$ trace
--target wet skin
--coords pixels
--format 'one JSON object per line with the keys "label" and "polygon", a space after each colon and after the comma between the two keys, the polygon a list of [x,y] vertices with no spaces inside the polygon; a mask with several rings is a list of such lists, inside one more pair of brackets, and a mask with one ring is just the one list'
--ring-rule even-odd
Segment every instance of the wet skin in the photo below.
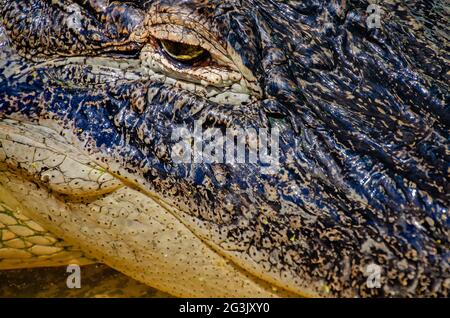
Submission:
{"label": "wet skin", "polygon": [[[0,184],[30,218],[88,255],[138,280],[178,296],[448,296],[450,286],[449,249],[449,100],[448,25],[443,1],[401,1],[383,5],[381,28],[368,29],[367,1],[117,1],[5,1],[1,2],[0,62]],[[276,173],[268,173],[264,163],[175,163],[171,154],[173,129],[183,125],[191,131],[199,119],[205,129],[279,128],[280,132],[280,159]],[[188,44],[197,57],[189,62],[177,52],[166,52],[174,44],[163,40]],[[381,267],[380,288],[367,287],[367,268],[371,263]],[[39,148],[46,160],[34,155]],[[98,176],[89,180],[92,171]]]}

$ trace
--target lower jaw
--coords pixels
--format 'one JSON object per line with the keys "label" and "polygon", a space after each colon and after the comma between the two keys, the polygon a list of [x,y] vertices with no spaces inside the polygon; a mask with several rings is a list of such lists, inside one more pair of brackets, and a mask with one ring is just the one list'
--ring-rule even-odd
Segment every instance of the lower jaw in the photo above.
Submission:
{"label": "lower jaw", "polygon": [[[39,178],[35,181],[33,162],[24,163],[11,162],[14,152],[20,153],[17,160],[30,160],[34,157],[26,155],[31,151],[23,148],[25,144],[32,148],[45,147],[40,141],[43,135],[48,135],[46,140],[54,140],[51,145],[51,153],[63,153],[67,157],[73,156],[82,166],[76,165],[75,169],[81,173],[91,169],[96,169],[94,164],[86,157],[68,144],[57,134],[52,138],[54,131],[32,125],[25,126],[16,122],[5,122],[0,120],[0,188],[3,188],[0,199],[9,199],[9,204],[14,210],[19,209],[29,218],[42,226],[56,237],[81,250],[84,254],[110,266],[137,280],[176,296],[191,297],[263,297],[296,296],[260,279],[239,267],[211,247],[194,233],[179,219],[165,205],[134,187],[123,184],[120,180],[106,173],[102,177],[110,185],[94,192],[79,192],[75,195],[61,193],[55,185],[48,185]],[[6,152],[2,144],[3,139],[10,143]],[[19,138],[20,142],[14,147],[14,138]]]}
{"label": "lower jaw", "polygon": [[113,192],[86,199],[68,200],[67,197],[52,193],[46,188],[10,172],[0,162],[0,186],[5,190],[0,193],[3,197],[8,196],[9,203],[56,236],[79,249],[88,255],[110,266],[139,281],[176,296],[185,297],[265,297],[292,296],[292,294],[282,291],[244,271],[210,248],[175,217],[150,198],[139,191],[126,186],[117,189]]}

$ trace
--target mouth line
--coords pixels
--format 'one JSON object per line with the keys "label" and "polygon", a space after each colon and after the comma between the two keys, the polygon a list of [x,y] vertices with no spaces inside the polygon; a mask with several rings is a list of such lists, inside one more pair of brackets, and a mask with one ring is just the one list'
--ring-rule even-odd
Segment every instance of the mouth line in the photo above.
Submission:
{"label": "mouth line", "polygon": [[[215,259],[209,263],[213,268],[222,269],[222,266],[227,266],[226,269],[231,268],[245,279],[251,281],[253,284],[258,285],[258,289],[265,290],[268,295],[286,297],[301,297],[308,296],[290,290],[266,280],[244,268],[222,253],[208,242],[200,237],[183,221],[160,201],[156,201],[151,197],[143,194],[147,196],[150,202],[161,209],[159,213],[163,215],[163,220],[165,215],[170,215],[173,219],[171,220],[179,220],[175,224],[184,228],[183,233],[189,233],[189,242],[193,242],[191,238],[195,238],[195,241],[207,251],[208,255],[215,255]],[[61,228],[55,229],[55,225],[58,227],[57,223],[50,226],[47,224],[45,228],[48,228],[56,237],[61,239],[75,247],[80,249],[80,251],[89,257],[94,261],[98,261],[114,268],[133,278],[143,282],[153,287],[166,292],[172,293],[166,286],[159,285],[157,281],[148,282],[153,276],[149,276],[148,281],[146,276],[138,275],[133,272],[134,264],[123,266],[122,263],[121,256],[115,258],[107,256],[98,250],[95,244],[92,250],[89,244],[93,244],[88,238],[87,242],[81,242],[74,238],[73,236],[80,237],[73,232],[64,234],[61,232]],[[80,219],[79,211],[76,208],[78,204],[95,204],[95,200],[89,201],[84,200],[80,201],[75,200],[73,201],[64,201],[68,209],[74,213],[74,219]],[[28,210],[28,205],[25,205],[25,209],[22,209],[22,206],[15,196],[12,196],[8,203],[18,203],[18,205],[10,205],[19,209],[23,213]],[[143,192],[138,189],[132,188],[130,189],[125,185],[116,191],[119,193],[126,193],[120,190],[134,190],[141,194]],[[53,202],[61,202],[61,197],[50,192],[48,199],[51,200],[57,200]],[[10,195],[10,190],[4,187],[5,185],[0,182],[0,193],[4,188],[4,194]],[[85,234],[90,225],[81,229]],[[102,196],[103,199],[109,194],[113,196],[115,191]],[[49,217],[48,218],[47,222],[54,222],[55,220]],[[181,235],[179,229],[174,237],[178,239],[177,235]],[[20,268],[25,268],[28,264],[22,263]],[[48,191],[48,188],[37,189],[41,191]],[[152,228],[147,228],[148,233],[152,233]],[[39,223],[43,221],[38,218],[34,220]],[[88,214],[86,217],[92,220],[92,216]],[[100,217],[96,222],[102,222]],[[130,218],[130,222],[136,222],[136,221]],[[200,271],[196,277],[202,275]],[[127,237],[123,233],[121,237]],[[99,246],[104,246],[100,242]],[[146,247],[141,245],[141,249]],[[130,259],[131,264],[134,259]],[[167,257],[166,253],[163,258]],[[34,218],[28,215],[33,220]],[[27,179],[21,179],[25,181]],[[198,269],[194,270],[198,272]],[[174,295],[177,296],[176,292]],[[46,224],[45,222],[41,224]]]}
{"label": "mouth line", "polygon": [[[215,242],[207,239],[201,232],[196,230],[194,225],[190,224],[189,217],[189,213],[175,206],[169,202],[171,200],[165,200],[157,193],[138,183],[122,178],[111,171],[108,172],[122,181],[124,185],[146,195],[149,198],[184,225],[188,231],[199,240],[222,257],[230,262],[248,275],[257,277],[264,282],[272,285],[275,289],[289,294],[289,297],[304,297],[308,298],[317,296],[315,294],[305,291],[301,292],[290,286],[283,286],[282,283],[273,278],[254,271],[242,265],[242,261],[236,256],[232,254],[228,255],[221,245]],[[187,218],[183,218],[183,214],[187,216]]]}
{"label": "mouth line", "polygon": [[[241,270],[266,282],[273,285],[282,290],[292,293],[298,294],[298,291],[283,286],[277,281],[265,276],[261,278],[261,273],[255,272],[243,266],[241,261],[235,256],[227,254],[218,243],[209,240],[205,234],[195,228],[195,224],[190,219],[189,212],[179,208],[174,205],[169,198],[164,198],[162,194],[152,190],[145,180],[139,181],[139,175],[134,175],[135,179],[123,172],[123,169],[117,169],[102,160],[101,156],[97,158],[84,154],[76,148],[76,144],[65,139],[68,137],[61,137],[57,132],[52,129],[35,125],[25,124],[29,126],[35,126],[35,131],[31,131],[27,134],[36,140],[40,138],[36,131],[40,131],[44,135],[49,134],[57,136],[56,146],[64,145],[65,140],[67,150],[59,149],[59,152],[67,151],[68,147],[76,151],[66,155],[74,156],[81,155],[87,159],[79,164],[82,164],[87,168],[97,167],[96,171],[103,171],[105,176],[108,176],[109,187],[105,187],[95,195],[92,191],[79,192],[75,194],[65,191],[61,191],[43,180],[37,172],[24,171],[24,167],[18,167],[18,169],[11,169],[5,158],[1,156],[2,146],[4,147],[1,142],[8,138],[0,138],[0,166],[6,167],[6,173],[12,172],[12,177],[19,178],[25,178],[33,182],[58,200],[69,204],[84,203],[94,201],[100,197],[107,197],[123,188],[129,188],[142,194],[152,201],[162,209],[176,219],[194,236],[200,241],[222,257],[228,260]],[[21,135],[17,134],[17,127],[12,126],[15,122],[16,126],[23,124],[0,118],[0,137],[6,134],[8,137],[8,127],[10,128],[9,132],[10,140]],[[13,129],[16,129],[16,134],[10,134]],[[75,171],[80,171],[80,167]]]}

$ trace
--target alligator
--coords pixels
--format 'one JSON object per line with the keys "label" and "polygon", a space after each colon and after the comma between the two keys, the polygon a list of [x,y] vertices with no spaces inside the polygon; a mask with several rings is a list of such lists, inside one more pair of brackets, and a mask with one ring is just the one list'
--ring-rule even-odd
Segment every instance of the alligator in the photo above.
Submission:
{"label": "alligator", "polygon": [[[450,288],[449,183],[450,164],[449,57],[448,8],[445,0],[372,2],[351,0],[150,0],[146,1],[70,0],[0,0],[0,265],[1,269],[101,262],[141,282],[177,297],[448,297]],[[220,148],[231,130],[230,145],[244,143],[244,161],[237,160],[238,150],[232,147]],[[260,154],[270,138],[271,145],[269,162]],[[200,127],[205,136],[192,133]]]}

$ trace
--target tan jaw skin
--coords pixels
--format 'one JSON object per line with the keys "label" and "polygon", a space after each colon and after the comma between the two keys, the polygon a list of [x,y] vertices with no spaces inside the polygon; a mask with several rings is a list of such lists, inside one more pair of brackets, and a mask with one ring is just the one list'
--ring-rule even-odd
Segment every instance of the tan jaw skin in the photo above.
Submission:
{"label": "tan jaw skin", "polygon": [[[23,128],[20,123],[1,124],[0,139],[1,144],[9,143],[9,147],[1,147],[0,180],[2,198],[16,211],[20,211],[56,236],[62,238],[68,243],[80,249],[86,254],[144,283],[177,296],[200,297],[264,297],[285,296],[289,294],[245,272],[216,252],[196,236],[181,222],[173,215],[142,192],[124,184],[117,184],[106,171],[101,177],[108,185],[103,192],[87,191],[83,192],[79,183],[71,195],[70,186],[57,194],[53,178],[46,178],[47,187],[36,183],[26,177],[33,170],[13,170],[21,160],[21,167],[38,170],[43,161],[25,154],[36,153],[36,149],[50,149],[49,154],[56,150],[57,144],[45,145],[40,137],[22,136],[20,142],[15,142]],[[72,174],[83,175],[78,169],[92,170],[86,163],[88,159],[79,153],[70,170]],[[65,160],[54,167],[70,179],[70,174],[64,174],[64,161],[71,160],[68,155]],[[37,136],[40,128],[27,126],[27,130]],[[81,183],[90,184],[90,181],[79,179]],[[43,135],[49,134],[51,130],[45,129]],[[65,154],[71,153],[66,144]],[[25,157],[30,160],[24,163]]]}

